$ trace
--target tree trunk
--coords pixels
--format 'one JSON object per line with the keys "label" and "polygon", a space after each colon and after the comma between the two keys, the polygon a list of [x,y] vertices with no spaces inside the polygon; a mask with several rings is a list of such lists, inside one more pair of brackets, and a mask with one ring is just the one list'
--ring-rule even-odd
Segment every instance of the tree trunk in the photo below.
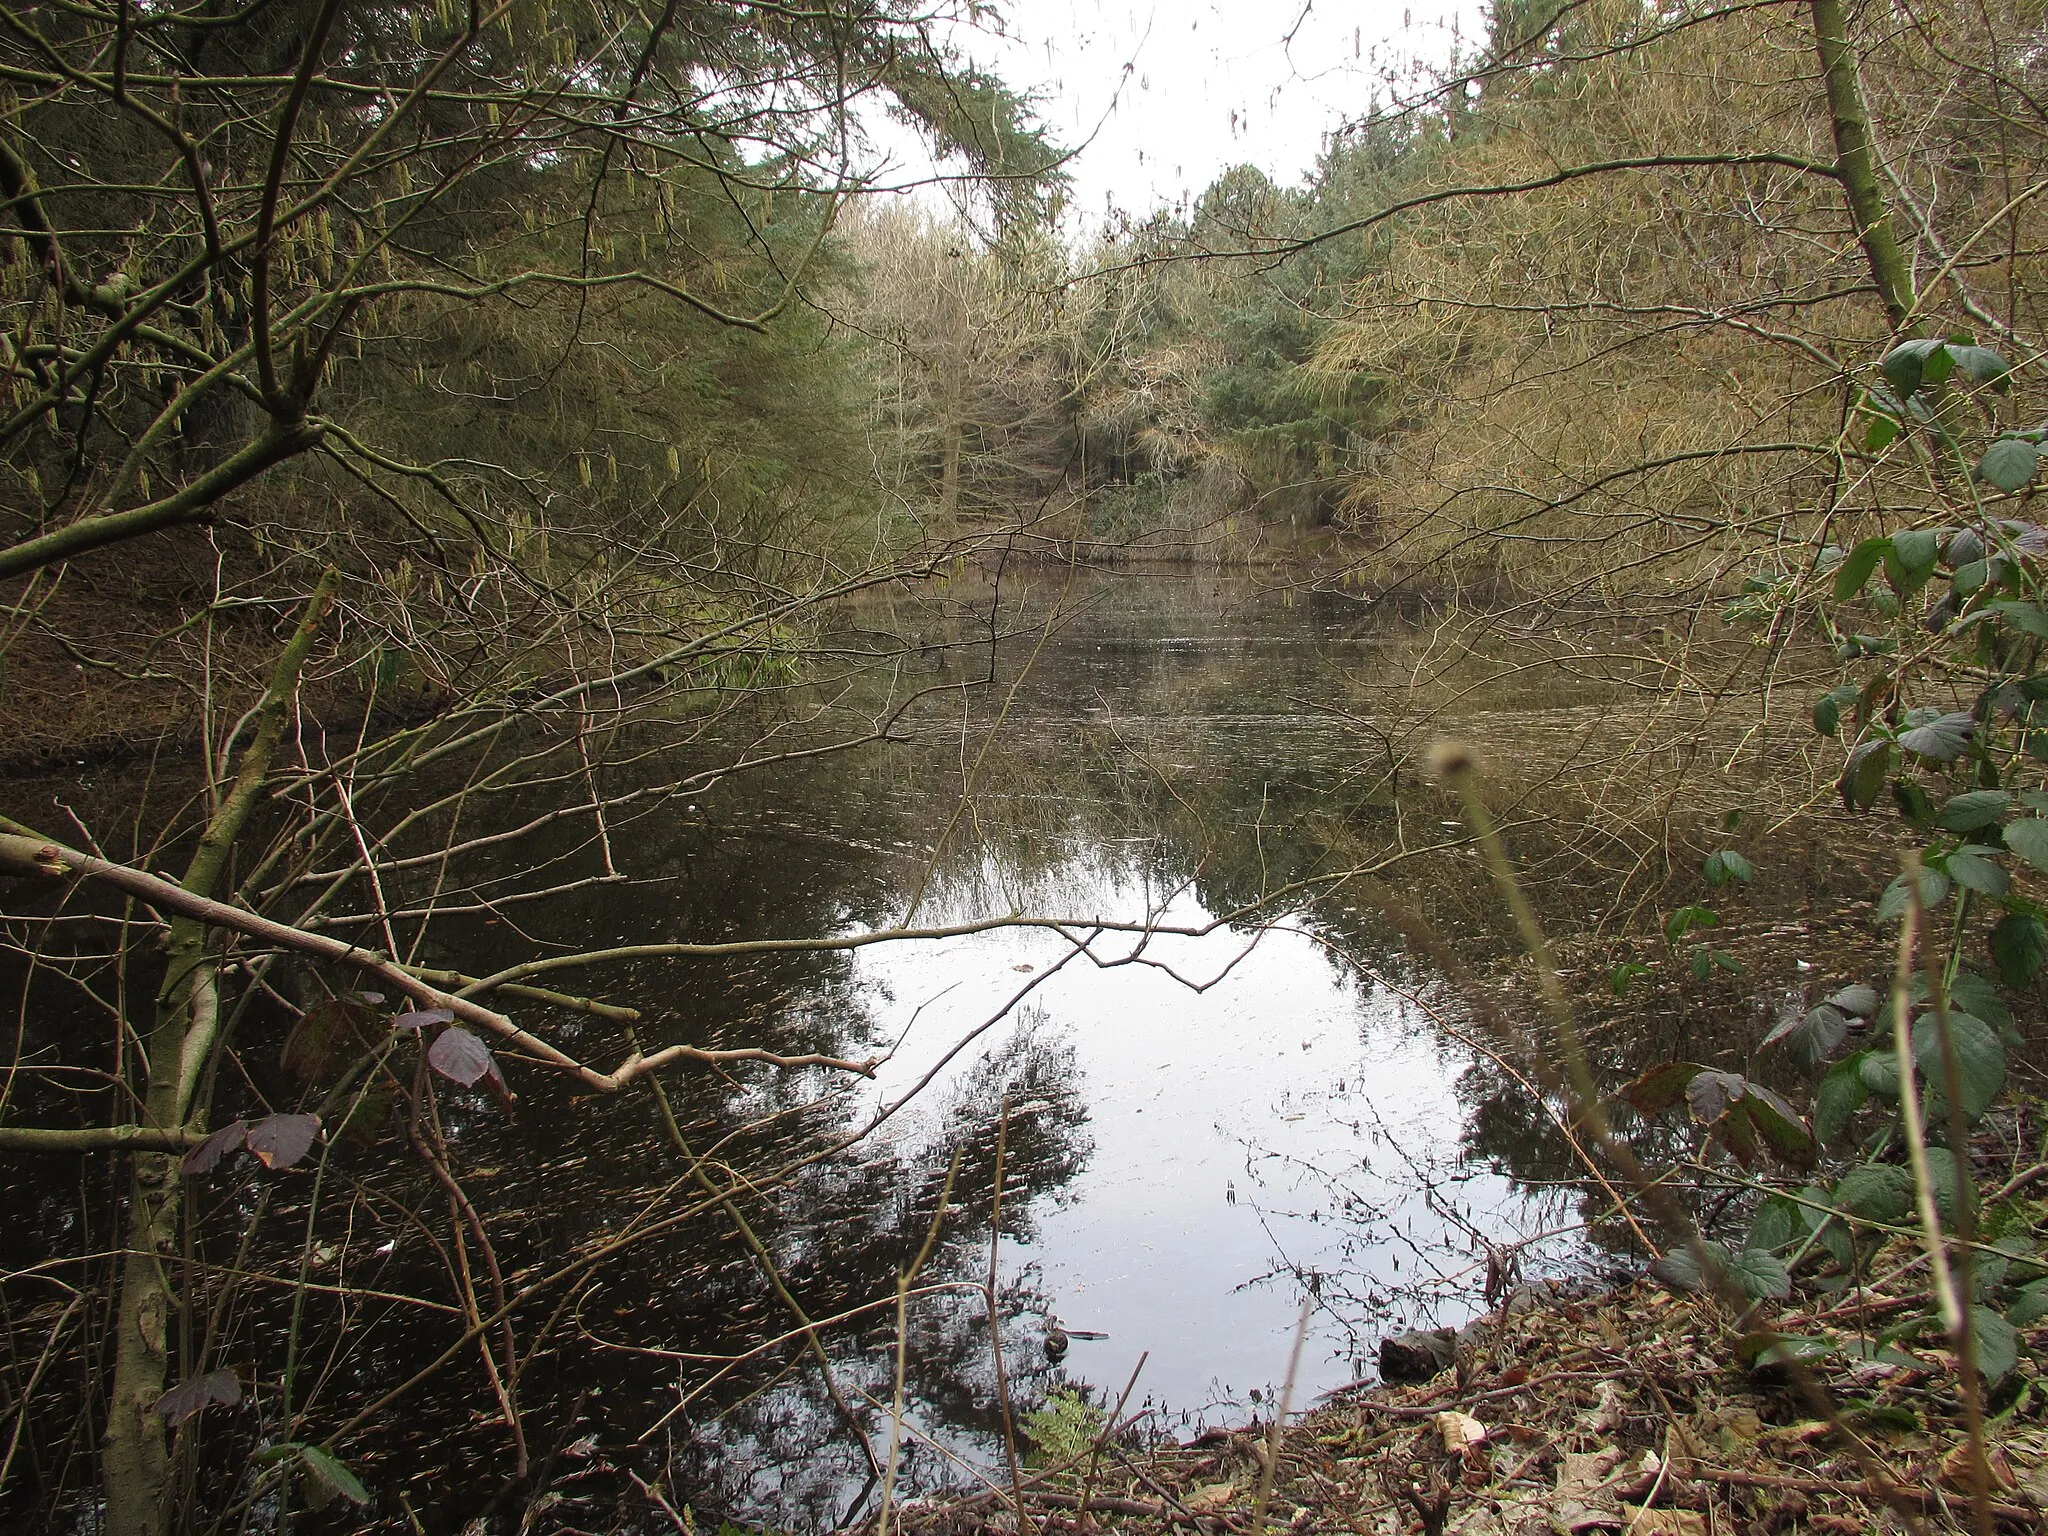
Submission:
{"label": "tree trunk", "polygon": [[1876,156],[1855,53],[1850,44],[1845,0],[1809,0],[1837,159],[1837,169],[1866,262],[1893,331],[1909,332],[1914,305],[1911,274],[1893,231],[1877,169]]}
{"label": "tree trunk", "polygon": [[957,373],[949,367],[945,389],[945,403],[941,418],[942,456],[939,508],[940,527],[944,536],[951,536],[955,531],[959,504],[962,434],[960,383]]}
{"label": "tree trunk", "polygon": [[[132,1170],[127,1242],[116,1313],[114,1382],[108,1407],[105,1472],[108,1529],[123,1536],[161,1536],[170,1525],[171,1470],[163,1420],[151,1410],[166,1388],[173,1317],[182,1300],[171,1274],[179,1239],[180,1157],[170,1151],[137,1151]],[[187,1115],[217,1028],[216,976],[208,955],[208,927],[196,917],[181,916],[170,923],[165,974],[158,994],[149,1045],[144,1124],[165,1129],[179,1128]],[[316,588],[258,706],[255,733],[239,764],[235,782],[209,821],[181,883],[192,894],[211,897],[226,870],[230,852],[260,794],[283,731],[287,707],[339,579],[330,569]]]}

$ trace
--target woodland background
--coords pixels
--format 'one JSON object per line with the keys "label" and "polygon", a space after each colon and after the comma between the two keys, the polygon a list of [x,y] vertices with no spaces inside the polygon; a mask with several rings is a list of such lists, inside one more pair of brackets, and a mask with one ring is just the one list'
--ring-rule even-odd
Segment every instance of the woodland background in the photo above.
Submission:
{"label": "woodland background", "polygon": [[[809,1154],[784,1144],[747,1173],[695,1153],[660,1098],[684,1173],[663,1213],[507,1274],[444,1129],[444,1099],[506,1087],[501,1056],[609,1102],[689,1071],[858,1072],[831,1052],[639,1039],[635,1000],[554,988],[622,950],[470,959],[435,942],[448,919],[622,880],[624,828],[735,773],[854,750],[963,681],[919,682],[918,658],[1001,639],[1001,604],[975,607],[975,575],[1006,559],[1256,565],[1276,583],[1415,615],[1412,698],[1362,701],[1361,756],[1410,765],[1451,679],[1560,667],[1648,699],[1545,779],[1546,847],[1582,858],[1558,902],[1602,934],[1647,932],[1715,826],[1773,828],[1841,797],[1844,856],[1878,866],[1923,842],[1954,952],[2025,992],[2048,945],[2019,814],[2038,772],[2035,484],[2048,48],[2040,7],[1988,1],[1497,4],[1482,49],[1358,112],[1298,188],[1238,168],[1180,209],[1072,239],[1058,162],[1024,95],[950,53],[940,17],[902,0],[807,4],[69,0],[0,12],[0,506],[10,983],[19,999],[0,1135],[39,1214],[9,1277],[5,1497],[23,1521],[135,1531],[223,1529],[374,1498],[347,1462],[411,1379],[323,1381],[310,1409],[304,1361],[366,1324],[316,1298],[317,1225],[272,1244],[260,1191],[202,1211],[195,1182],[229,1153],[327,1171],[339,1126],[404,1150],[399,1168],[331,1175],[430,1228],[446,1269],[448,1353],[506,1455],[495,1511],[534,1487],[520,1383],[561,1302],[622,1251],[687,1219],[728,1224],[830,1384],[815,1330],[744,1214]],[[927,136],[950,176],[951,204],[876,194],[868,130],[887,118]],[[149,786],[127,822],[66,813],[64,769],[89,759],[134,764]],[[790,723],[878,672],[896,680],[864,729],[792,746]],[[873,1299],[943,1198],[938,1178],[900,1197],[902,1252],[844,1287]],[[748,745],[665,778],[645,768],[736,728]],[[1375,824],[1349,834],[1358,870],[1406,853]],[[226,1044],[262,1039],[277,1071],[245,1081]],[[986,1146],[961,1188],[1000,1188]],[[261,1424],[212,1411],[263,1393]],[[831,1388],[851,1433],[874,1427]]]}

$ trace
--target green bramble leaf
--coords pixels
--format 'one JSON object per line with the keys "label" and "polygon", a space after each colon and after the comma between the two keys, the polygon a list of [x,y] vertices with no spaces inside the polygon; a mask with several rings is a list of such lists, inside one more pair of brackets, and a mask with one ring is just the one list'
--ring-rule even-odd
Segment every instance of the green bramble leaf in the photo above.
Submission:
{"label": "green bramble leaf", "polygon": [[1802,1239],[1807,1230],[1798,1205],[1784,1195],[1773,1195],[1762,1201],[1753,1217],[1746,1244],[1748,1249],[1769,1252],[1782,1251]]}
{"label": "green bramble leaf", "polygon": [[1855,1220],[1890,1225],[1902,1223],[1913,1209],[1915,1196],[1912,1174],[1905,1168],[1895,1164],[1867,1163],[1848,1170],[1837,1182],[1831,1197],[1834,1206]]}
{"label": "green bramble leaf", "polygon": [[1838,735],[1845,712],[1856,706],[1862,695],[1861,689],[1854,683],[1844,683],[1824,694],[1814,705],[1812,717],[1816,729],[1821,735],[1832,736]]}
{"label": "green bramble leaf", "polygon": [[2010,878],[2004,868],[1973,848],[1958,848],[1949,853],[1945,861],[1946,872],[1956,884],[1976,893],[1993,897],[2003,896],[2010,887]]}
{"label": "green bramble leaf", "polygon": [[1892,552],[1899,565],[1913,577],[1922,577],[1933,569],[1939,557],[1942,536],[1935,530],[1912,529],[1899,532],[1892,536]]}
{"label": "green bramble leaf", "polygon": [[1816,1091],[1814,1102],[1814,1135],[1824,1146],[1835,1142],[1852,1117],[1867,1101],[1870,1090],[1862,1075],[1864,1055],[1859,1053],[1844,1059],[1829,1070]]}
{"label": "green bramble leaf", "polygon": [[1976,1366],[1988,1386],[1995,1386],[2017,1366],[2021,1344],[2011,1324],[1989,1308],[1981,1305],[1972,1308],[1970,1331]]}
{"label": "green bramble leaf", "polygon": [[2048,871],[2048,820],[2037,816],[2012,822],[2004,828],[2003,837],[2006,848],[2037,870]]}
{"label": "green bramble leaf", "polygon": [[2048,1280],[2034,1282],[2021,1289],[2006,1310],[2007,1321],[2017,1327],[2029,1326],[2048,1316]]}
{"label": "green bramble leaf", "polygon": [[[1992,982],[1970,970],[1957,970],[1949,986],[1949,1004],[1957,1011],[1984,1021],[1996,1030],[2008,1030],[2011,1026],[2010,1014],[1996,986]],[[1916,999],[1924,1000],[1926,993],[1923,976],[1915,974],[1913,994]]]}
{"label": "green bramble leaf", "polygon": [[1987,604],[1973,616],[1973,620],[1992,619],[2001,621],[2034,638],[2048,638],[2048,616],[2034,603],[2017,601],[2000,601]]}
{"label": "green bramble leaf", "polygon": [[2040,917],[2031,912],[2010,912],[2000,919],[1989,936],[1989,949],[2001,978],[2010,986],[2022,988],[2032,983],[2048,959],[2048,929]]}
{"label": "green bramble leaf", "polygon": [[1837,785],[1846,809],[1866,812],[1874,806],[1886,780],[1892,756],[1892,744],[1881,737],[1860,744],[1851,751]]}
{"label": "green bramble leaf", "polygon": [[1834,594],[1837,601],[1846,602],[1856,597],[1864,588],[1880,564],[1891,551],[1891,539],[1884,537],[1876,537],[1860,541],[1844,559],[1835,576]]}
{"label": "green bramble leaf", "polygon": [[[1983,1021],[1965,1013],[1951,1011],[1947,1018],[1957,1064],[1960,1106],[1968,1120],[1975,1122],[1986,1112],[2004,1084],[2007,1073],[2006,1050],[1996,1031]],[[1912,1038],[1916,1065],[1922,1079],[1936,1092],[1945,1086],[1945,1073],[1936,1019],[1932,1013],[1922,1016],[1914,1026]]]}
{"label": "green bramble leaf", "polygon": [[1945,345],[1945,350],[1954,363],[1956,370],[1971,382],[1979,385],[1990,384],[1996,392],[2004,393],[2009,386],[2010,365],[1998,352],[1988,347],[1951,339]]}
{"label": "green bramble leaf", "polygon": [[1971,791],[1952,796],[1941,806],[1936,825],[1945,830],[1962,833],[1976,831],[2000,823],[2013,805],[2013,796],[2002,790],[1988,789]]}
{"label": "green bramble leaf", "polygon": [[1990,445],[1977,468],[1978,477],[2002,492],[2015,493],[2031,483],[2039,468],[2040,452],[2032,443],[2012,438],[2001,438]]}
{"label": "green bramble leaf", "polygon": [[1666,920],[1665,933],[1668,943],[1675,946],[1693,929],[1712,927],[1718,925],[1718,917],[1712,910],[1696,904],[1689,904],[1678,909]]}
{"label": "green bramble leaf", "polygon": [[[1878,901],[1876,913],[1878,921],[1888,923],[1903,917],[1909,908],[1910,897],[1904,874],[1891,880]],[[1930,911],[1947,899],[1951,889],[1950,879],[1940,870],[1923,867],[1919,887],[1922,911]]]}
{"label": "green bramble leaf", "polygon": [[358,1477],[330,1452],[321,1447],[302,1444],[299,1448],[300,1458],[308,1470],[327,1491],[339,1495],[360,1506],[368,1506],[373,1497]]}
{"label": "green bramble leaf", "polygon": [[1780,1021],[1760,1042],[1759,1051],[1781,1045],[1799,1065],[1811,1067],[1829,1058],[1840,1045],[1848,1030],[1850,1016],[1830,1003],[1824,1002],[1803,1014],[1790,1016]]}
{"label": "green bramble leaf", "polygon": [[1965,712],[1944,712],[1927,706],[1909,711],[1906,717],[1907,728],[1899,734],[1898,743],[1903,749],[1930,761],[1945,763],[1953,761],[1967,749],[1976,724],[1973,716]]}
{"label": "green bramble leaf", "polygon": [[1720,850],[1708,856],[1704,862],[1703,871],[1709,885],[1718,888],[1733,880],[1745,884],[1754,880],[1754,866],[1741,854],[1732,850]]}
{"label": "green bramble leaf", "polygon": [[1609,984],[1612,995],[1618,998],[1626,995],[1629,987],[1636,978],[1649,973],[1651,967],[1640,962],[1626,961],[1616,965],[1610,975]]}
{"label": "green bramble leaf", "polygon": [[1923,389],[1934,390],[1945,380],[1956,364],[1944,341],[1937,338],[1921,338],[1900,343],[1884,354],[1879,365],[1884,377],[1902,401],[1913,404],[1911,397]]}
{"label": "green bramble leaf", "polygon": [[1748,1248],[1728,1254],[1726,1270],[1744,1295],[1752,1299],[1786,1299],[1791,1293],[1790,1273],[1783,1261],[1769,1251]]}

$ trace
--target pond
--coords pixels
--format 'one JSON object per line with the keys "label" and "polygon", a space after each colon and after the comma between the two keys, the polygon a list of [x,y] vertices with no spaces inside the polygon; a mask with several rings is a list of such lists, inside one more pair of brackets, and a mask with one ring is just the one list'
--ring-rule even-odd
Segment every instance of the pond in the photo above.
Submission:
{"label": "pond", "polygon": [[[1006,1090],[1013,1138],[999,1270],[1011,1388],[1028,1403],[1053,1385],[1092,1384],[1102,1400],[1156,1408],[1153,1426],[1174,1431],[1268,1414],[1288,1372],[1303,1296],[1313,1295],[1307,1338],[1295,1365],[1294,1403],[1370,1372],[1382,1332],[1464,1321],[1479,1310],[1488,1246],[1567,1228],[1525,1255],[1526,1271],[1562,1270],[1586,1259],[1570,1229],[1570,1190],[1518,1187],[1474,1138],[1463,1084],[1481,1058],[1440,1026],[1442,998],[1389,942],[1361,896],[1345,895],[1340,837],[1360,814],[1385,815],[1384,745],[1352,718],[1361,683],[1399,664],[1406,631],[1398,621],[1207,572],[1076,578],[1042,569],[978,600],[1019,632],[996,648],[992,687],[925,711],[891,745],[865,749],[825,773],[776,769],[731,780],[694,802],[682,851],[697,906],[720,938],[950,926],[1008,914],[1054,915],[1076,922],[860,948],[851,959],[773,969],[719,1002],[722,1045],[756,1038],[724,1021],[769,1027],[780,1047],[885,1057],[874,1081],[834,1099],[833,1124],[855,1128],[902,1105],[842,1157],[855,1171],[814,1170],[809,1196],[779,1205],[777,1252],[790,1267],[828,1269],[848,1225],[879,1220],[875,1170],[929,1191],[956,1141],[980,1159],[955,1188],[959,1211],[924,1277],[961,1283],[987,1263],[992,1170],[985,1165]],[[908,1480],[969,1477],[1000,1453],[980,1298],[939,1297],[913,1310]],[[792,1475],[790,1420],[823,1415],[815,1383],[785,1382],[740,1417],[758,1427],[735,1439],[729,1418],[688,1458],[708,1477],[753,1465],[742,1503],[808,1500],[822,1516],[827,1479]],[[851,1382],[886,1400],[891,1327],[868,1327],[835,1345]],[[964,679],[986,660],[972,645],[929,664]],[[1041,1341],[1055,1317],[1073,1339],[1056,1368]],[[730,1125],[735,1107],[702,1105],[707,1124]],[[842,1461],[838,1490],[859,1489],[858,1463]],[[1093,933],[1086,918],[1152,930]],[[1433,821],[1420,841],[1458,837]]]}
{"label": "pond", "polygon": [[[901,1486],[911,1492],[1001,1475],[1006,1401],[1024,1421],[1059,1387],[1144,1412],[1144,1434],[1269,1417],[1291,1369],[1295,1406],[1370,1372],[1382,1333],[1462,1322],[1480,1310],[1489,1258],[1512,1246],[1528,1279],[1631,1257],[1581,1227],[1589,1206],[1543,1108],[1468,1033],[1459,997],[1401,945],[1379,902],[1412,899],[1492,988],[1519,985],[1497,898],[1441,797],[1401,777],[1381,726],[1433,645],[1431,627],[1394,612],[1195,567],[1136,575],[1014,565],[852,605],[835,644],[907,633],[917,644],[887,666],[794,683],[712,723],[672,719],[623,728],[600,764],[616,878],[555,784],[482,801],[465,828],[499,863],[444,889],[429,860],[392,870],[385,897],[436,912],[417,959],[481,975],[535,956],[629,944],[817,941],[709,956],[635,955],[553,980],[640,1009],[639,1040],[877,1060],[873,1074],[696,1065],[665,1070],[666,1104],[639,1090],[611,1100],[508,1055],[517,1104],[449,1090],[439,1105],[452,1170],[487,1228],[515,1310],[507,1343],[532,1475],[523,1479],[476,1348],[450,1353],[457,1253],[449,1206],[396,1125],[334,1149],[322,1179],[235,1160],[189,1185],[214,1358],[263,1383],[300,1327],[302,1433],[336,1434],[393,1528],[516,1530],[538,1510],[579,1529],[667,1529],[647,1489],[712,1516],[825,1528],[871,1508],[892,1429],[898,1277],[916,1271],[905,1315]],[[1729,984],[1718,1012],[1681,983],[1593,1040],[1612,1079],[1673,1054],[1717,1061],[1801,1001],[1802,904],[1859,879],[1804,822],[1773,834],[1754,912],[1786,970]],[[1505,682],[1434,695],[1499,756],[1510,794],[1551,781],[1630,697],[1666,707],[1654,666],[1504,670]],[[64,1265],[115,1208],[75,1158],[20,1157],[7,1164],[10,1270]],[[215,1120],[297,1100],[277,1050],[291,1016],[264,1003],[242,1027]],[[1588,875],[1545,894],[1569,914],[1607,897],[1615,869],[1529,819],[1514,830],[1525,860]],[[40,815],[113,822],[151,780],[116,767],[55,788]],[[275,1409],[262,1393],[208,1425],[224,1501]],[[616,1062],[627,1044],[613,1020],[553,1014],[545,1025],[565,1050]],[[27,1046],[95,1014],[43,980],[50,1006],[27,1013]],[[102,1110],[29,1085],[19,1113],[51,1124]],[[284,967],[269,981],[300,1008],[343,980]],[[943,934],[862,945],[840,941],[909,926]],[[537,835],[500,850],[489,834],[534,822]],[[364,913],[336,910],[329,931],[362,931]],[[1057,1362],[1044,1349],[1055,1321],[1071,1342]]]}

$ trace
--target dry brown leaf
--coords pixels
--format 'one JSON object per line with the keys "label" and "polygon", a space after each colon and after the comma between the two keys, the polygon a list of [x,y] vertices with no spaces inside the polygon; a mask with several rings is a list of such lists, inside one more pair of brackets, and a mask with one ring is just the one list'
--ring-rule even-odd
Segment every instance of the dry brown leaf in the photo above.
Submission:
{"label": "dry brown leaf", "polygon": [[1644,1498],[1657,1483],[1663,1469],[1663,1465],[1655,1450],[1645,1449],[1615,1470],[1608,1483],[1619,1497],[1632,1500]]}
{"label": "dry brown leaf", "polygon": [[1599,1451],[1584,1453],[1567,1453],[1563,1456],[1556,1480],[1556,1493],[1559,1499],[1582,1499],[1600,1490],[1623,1459],[1623,1454],[1617,1447],[1608,1447]]}
{"label": "dry brown leaf", "polygon": [[[1940,1467],[1940,1480],[1951,1487],[1967,1493],[1973,1484],[1971,1449],[1968,1440],[1958,1442],[1943,1458]],[[2003,1447],[1993,1444],[1987,1447],[1987,1461],[1994,1489],[2006,1492],[2014,1491],[2020,1485]]]}
{"label": "dry brown leaf", "polygon": [[1557,1475],[1551,1521],[1552,1529],[1564,1536],[1599,1529],[1619,1529],[1623,1522],[1619,1502],[1608,1482],[1616,1466],[1623,1460],[1619,1448],[1609,1447],[1597,1452],[1565,1454]]}
{"label": "dry brown leaf", "polygon": [[2020,1475],[2019,1482],[2031,1499],[2038,1503],[2048,1503],[2048,1463],[2040,1463]]}
{"label": "dry brown leaf", "polygon": [[1832,1432],[1829,1424],[1825,1420],[1810,1419],[1800,1421],[1790,1425],[1773,1427],[1766,1431],[1766,1438],[1788,1444],[1814,1443],[1824,1439]]}
{"label": "dry brown leaf", "polygon": [[1628,1506],[1627,1511],[1629,1518],[1624,1528],[1625,1536],[1708,1536],[1708,1528],[1703,1516],[1696,1511],[1651,1509]]}
{"label": "dry brown leaf", "polygon": [[1619,1384],[1611,1379],[1598,1384],[1596,1406],[1581,1416],[1581,1421],[1591,1432],[1603,1434],[1614,1432],[1622,1427],[1626,1417],[1626,1410]]}
{"label": "dry brown leaf", "polygon": [[1444,1451],[1448,1454],[1462,1454],[1467,1448],[1483,1445],[1488,1437],[1487,1427],[1477,1418],[1455,1410],[1437,1413],[1433,1421],[1441,1439]]}

